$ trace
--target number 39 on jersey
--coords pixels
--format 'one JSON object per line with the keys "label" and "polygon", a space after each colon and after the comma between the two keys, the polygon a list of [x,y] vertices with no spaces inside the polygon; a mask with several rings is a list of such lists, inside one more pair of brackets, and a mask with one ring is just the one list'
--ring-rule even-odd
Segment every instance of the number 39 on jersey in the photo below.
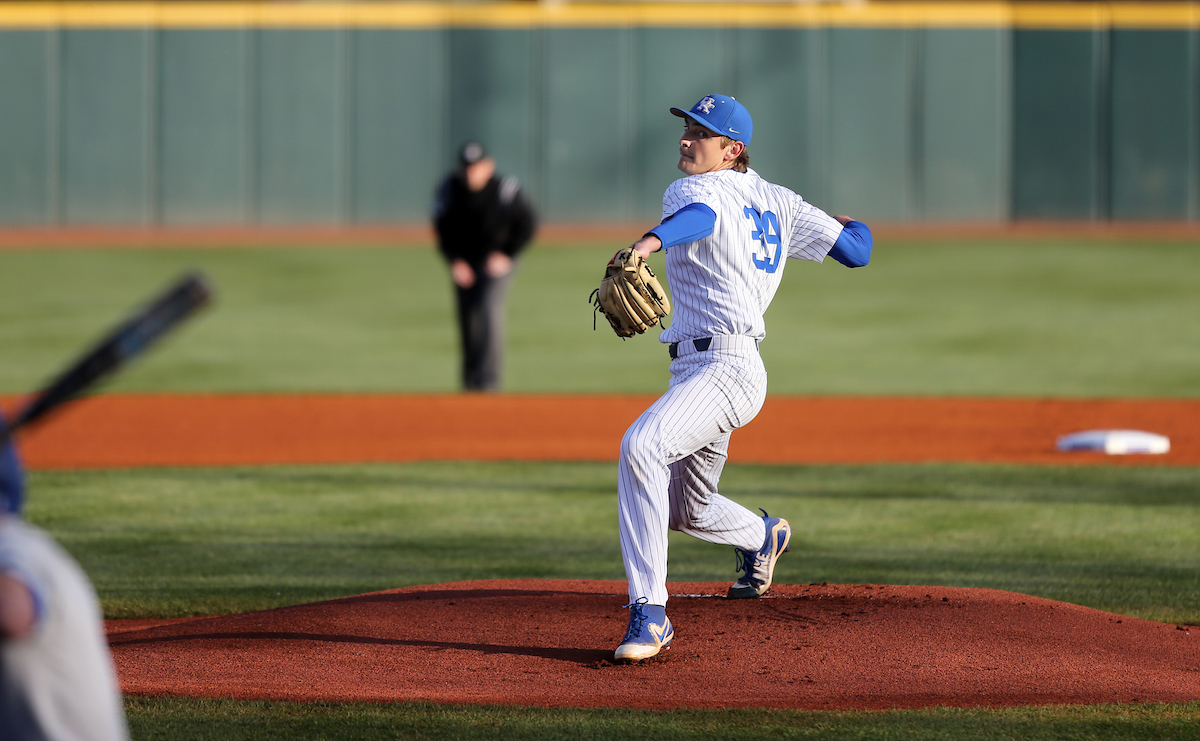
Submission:
{"label": "number 39 on jersey", "polygon": [[752,223],[751,238],[760,244],[762,255],[757,249],[752,257],[755,267],[768,273],[774,273],[782,262],[782,245],[778,220],[775,214],[771,211],[765,211],[761,213],[747,205],[744,209],[744,214]]}

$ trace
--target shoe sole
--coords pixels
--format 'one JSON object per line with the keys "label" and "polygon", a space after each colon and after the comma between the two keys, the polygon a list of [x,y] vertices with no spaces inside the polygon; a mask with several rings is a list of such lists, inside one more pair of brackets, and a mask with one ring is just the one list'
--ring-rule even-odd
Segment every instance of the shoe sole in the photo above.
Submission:
{"label": "shoe sole", "polygon": [[668,643],[661,646],[654,646],[642,644],[626,644],[618,647],[614,655],[614,659],[619,662],[635,663],[647,660],[659,655],[663,651],[669,650],[672,644]]}
{"label": "shoe sole", "polygon": [[[661,634],[662,642],[657,644],[645,643],[623,643],[619,645],[614,654],[614,659],[619,662],[637,662],[652,658],[662,651],[670,648],[674,638],[674,632],[672,623],[667,619]],[[655,624],[651,624],[651,633],[653,636]]]}
{"label": "shoe sole", "polygon": [[776,525],[773,537],[777,538],[780,527],[786,528],[783,546],[771,560],[768,569],[767,579],[761,587],[744,587],[739,589],[739,585],[735,583],[729,590],[727,594],[727,599],[751,599],[758,598],[768,590],[773,582],[773,572],[778,559],[782,554],[790,551],[790,539],[792,531],[788,522],[781,518]]}

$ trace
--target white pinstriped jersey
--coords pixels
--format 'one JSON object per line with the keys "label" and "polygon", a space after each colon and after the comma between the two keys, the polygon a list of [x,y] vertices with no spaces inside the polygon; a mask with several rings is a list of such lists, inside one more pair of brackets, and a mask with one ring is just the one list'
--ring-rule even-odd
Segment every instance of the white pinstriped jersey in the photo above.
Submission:
{"label": "white pinstriped jersey", "polygon": [[670,185],[663,196],[663,219],[692,203],[704,203],[717,214],[713,233],[703,239],[667,248],[666,272],[674,306],[672,324],[659,335],[660,342],[666,343],[722,335],[744,335],[760,340],[766,335],[763,317],[781,282],[786,257],[821,262],[843,230],[840,223],[787,188],[765,181],[753,171],[722,170],[681,178]]}
{"label": "white pinstriped jersey", "polygon": [[129,737],[116,673],[104,633],[100,608],[93,588],[79,565],[46,533],[15,516],[0,512],[0,571],[16,578],[30,590],[41,607],[38,623],[32,634],[25,638],[0,642],[0,739],[88,739],[92,741],[126,741]]}

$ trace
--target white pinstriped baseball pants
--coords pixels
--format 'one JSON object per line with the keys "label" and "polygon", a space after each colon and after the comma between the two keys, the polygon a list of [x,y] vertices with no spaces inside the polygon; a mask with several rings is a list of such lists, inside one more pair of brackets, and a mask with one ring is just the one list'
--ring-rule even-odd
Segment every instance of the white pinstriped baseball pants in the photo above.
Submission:
{"label": "white pinstriped baseball pants", "polygon": [[691,342],[679,343],[679,357],[672,361],[670,388],[633,423],[622,440],[618,476],[619,532],[631,603],[644,596],[649,604],[666,605],[667,529],[680,531],[709,542],[757,551],[766,537],[763,518],[717,492],[717,484],[725,462],[732,431],[755,418],[765,400],[767,376],[754,340],[747,337],[715,337],[709,351],[696,352]]}

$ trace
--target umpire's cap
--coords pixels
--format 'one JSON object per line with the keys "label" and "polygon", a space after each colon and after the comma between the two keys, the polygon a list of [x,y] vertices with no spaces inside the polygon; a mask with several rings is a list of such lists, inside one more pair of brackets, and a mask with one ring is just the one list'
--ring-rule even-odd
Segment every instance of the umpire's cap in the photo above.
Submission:
{"label": "umpire's cap", "polygon": [[746,107],[732,97],[719,94],[712,94],[704,97],[689,110],[685,111],[678,108],[671,108],[669,112],[678,117],[691,117],[713,132],[750,145],[753,126],[751,117]]}
{"label": "umpire's cap", "polygon": [[477,163],[488,157],[488,154],[483,145],[478,142],[472,141],[462,145],[459,154],[459,166],[464,167]]}

